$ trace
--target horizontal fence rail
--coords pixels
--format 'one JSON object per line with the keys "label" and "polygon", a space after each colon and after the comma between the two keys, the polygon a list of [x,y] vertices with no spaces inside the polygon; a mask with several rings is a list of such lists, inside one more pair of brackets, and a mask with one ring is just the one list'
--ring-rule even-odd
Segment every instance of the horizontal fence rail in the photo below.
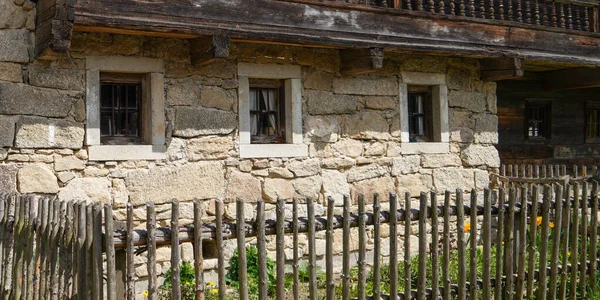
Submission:
{"label": "horizontal fence rail", "polygon": [[464,17],[468,18],[504,21],[542,27],[559,28],[585,32],[597,32],[598,3],[593,1],[557,1],[535,0],[326,0],[291,0],[296,2],[317,3],[329,3],[339,5],[345,4],[351,7],[365,7],[428,13],[440,15]]}
{"label": "horizontal fence rail", "polygon": [[[194,201],[194,220],[191,226],[179,226],[179,201],[173,200],[170,228],[157,228],[154,204],[146,205],[146,230],[134,229],[133,205],[128,204],[125,229],[115,230],[111,206],[27,195],[0,195],[0,298],[10,299],[135,299],[137,294],[134,267],[137,254],[147,258],[147,299],[185,299],[188,288],[181,277],[181,243],[193,242],[194,266],[193,298],[198,299],[232,299],[353,299],[501,299],[506,298],[573,299],[596,293],[598,262],[598,211],[597,182],[582,181],[555,185],[516,185],[512,188],[469,192],[421,193],[417,199],[407,193],[400,199],[392,193],[383,200],[376,194],[371,197],[358,196],[354,208],[350,196],[345,196],[338,215],[333,198],[326,199],[325,216],[315,216],[315,204],[311,198],[304,203],[279,199],[275,205],[277,219],[265,219],[265,202],[260,198],[256,204],[256,218],[247,222],[243,200],[237,200],[236,223],[223,220],[224,203],[216,200],[215,220],[204,224],[202,202]],[[216,244],[218,266],[218,282],[207,291],[203,271],[203,240]],[[235,271],[239,284],[232,289],[225,281],[227,270],[223,247],[227,239],[236,239],[238,258]],[[168,244],[171,249],[171,266],[168,282],[160,287],[156,266],[157,247]],[[342,230],[341,275],[334,272],[334,235],[336,230]],[[325,234],[325,271],[321,274],[317,267],[316,243],[323,230]],[[274,266],[269,267],[266,246],[267,236],[274,236],[276,249]],[[251,237],[257,248],[257,266],[249,266],[251,253],[247,242]],[[305,255],[299,254],[299,235],[306,235],[308,251]],[[350,234],[355,229],[358,234],[358,248],[352,249]],[[300,276],[299,261],[307,261],[307,273]],[[291,255],[285,253],[286,237],[292,240]],[[384,223],[389,230],[387,239],[381,238]],[[302,205],[306,206],[306,217],[298,217]],[[357,255],[356,267],[351,267],[351,255]],[[367,238],[373,241],[373,248],[367,249]],[[286,218],[285,209],[292,210],[291,218]],[[389,209],[382,209],[382,202],[389,202]],[[256,280],[251,280],[252,270],[258,274]],[[286,275],[286,262],[292,266]],[[389,255],[383,259],[384,249]]]}

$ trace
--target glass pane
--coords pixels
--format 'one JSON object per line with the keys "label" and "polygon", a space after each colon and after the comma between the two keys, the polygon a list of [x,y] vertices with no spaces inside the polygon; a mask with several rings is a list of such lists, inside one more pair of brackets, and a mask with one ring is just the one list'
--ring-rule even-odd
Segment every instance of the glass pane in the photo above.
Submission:
{"label": "glass pane", "polygon": [[137,90],[138,86],[136,85],[131,85],[127,86],[127,107],[130,108],[136,108],[138,107],[138,103]]}
{"label": "glass pane", "polygon": [[127,125],[128,131],[128,135],[131,136],[138,136],[138,115],[137,111],[129,111],[128,114],[128,127]]}
{"label": "glass pane", "polygon": [[112,95],[112,91],[113,85],[108,84],[104,84],[102,85],[101,86],[101,94],[100,92],[101,100],[101,107],[104,108],[110,108],[113,106],[112,99],[113,99]]}
{"label": "glass pane", "polygon": [[100,121],[100,130],[101,136],[108,136],[112,135],[111,125],[112,121],[112,113],[110,112],[103,112],[105,111],[101,112]]}

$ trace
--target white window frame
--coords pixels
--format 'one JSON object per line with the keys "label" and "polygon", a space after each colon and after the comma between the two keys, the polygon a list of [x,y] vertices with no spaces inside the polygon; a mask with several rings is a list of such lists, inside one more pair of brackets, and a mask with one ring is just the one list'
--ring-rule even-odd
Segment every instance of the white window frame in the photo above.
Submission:
{"label": "white window frame", "polygon": [[[401,129],[401,133],[400,137],[401,141],[400,147],[403,154],[420,154],[449,153],[449,136],[448,113],[448,94],[447,83],[445,74],[410,72],[402,72],[402,78],[399,83],[399,93]],[[430,86],[432,90],[432,138],[433,142],[410,142],[408,100],[408,86],[416,86]]]}
{"label": "white window frame", "polygon": [[[239,63],[238,68],[239,132],[240,158],[247,158],[290,157],[304,157],[308,156],[308,145],[303,143],[302,118],[301,70],[300,66],[292,65],[262,64],[246,63]],[[251,144],[250,119],[249,92],[250,91],[249,78],[270,79],[283,80],[285,90],[286,144]]]}
{"label": "white window frame", "polygon": [[[159,160],[166,159],[165,132],[165,115],[164,104],[165,100],[164,89],[164,60],[158,59],[117,56],[87,56],[86,61],[86,142],[90,161],[152,160]],[[147,115],[143,125],[146,133],[144,139],[147,144],[143,145],[102,145],[100,135],[100,76],[101,72],[125,73],[144,74],[149,87],[143,91],[146,95]]]}

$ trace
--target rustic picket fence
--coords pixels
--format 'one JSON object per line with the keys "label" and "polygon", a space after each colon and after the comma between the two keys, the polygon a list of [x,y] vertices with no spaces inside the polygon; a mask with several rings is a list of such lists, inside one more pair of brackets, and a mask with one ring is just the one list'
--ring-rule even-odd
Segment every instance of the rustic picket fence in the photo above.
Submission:
{"label": "rustic picket fence", "polygon": [[[158,299],[158,281],[156,269],[156,248],[161,245],[170,245],[172,273],[171,298],[181,298],[180,265],[180,243],[192,242],[194,246],[196,299],[204,299],[202,240],[214,240],[218,254],[218,286],[220,299],[226,298],[225,263],[222,248],[225,239],[236,239],[239,251],[240,299],[248,299],[246,253],[246,238],[256,236],[259,266],[259,299],[285,299],[284,276],[277,276],[276,295],[267,295],[266,235],[276,235],[276,274],[285,273],[284,236],[291,236],[293,240],[293,299],[300,299],[298,234],[308,233],[309,299],[318,299],[316,241],[316,231],[326,231],[326,300],[335,299],[336,275],[333,270],[333,230],[343,229],[343,269],[341,279],[342,299],[350,299],[350,228],[358,227],[358,299],[448,299],[452,298],[463,299],[520,299],[534,295],[539,299],[574,299],[576,295],[583,298],[588,288],[594,292],[598,265],[598,211],[597,182],[593,183],[590,190],[587,182],[570,185],[538,186],[493,190],[485,190],[481,198],[472,190],[466,204],[462,191],[444,193],[443,205],[438,205],[437,193],[420,193],[418,209],[411,206],[413,199],[407,193],[400,202],[395,194],[388,195],[389,211],[381,210],[379,195],[372,195],[373,211],[366,211],[365,196],[358,196],[358,212],[351,212],[351,198],[345,195],[342,215],[334,215],[334,199],[327,199],[327,217],[316,217],[312,198],[303,204],[293,201],[293,218],[285,219],[285,200],[276,203],[277,220],[265,220],[265,203],[258,199],[256,219],[245,223],[243,201],[237,200],[237,223],[226,222],[222,219],[223,203],[216,201],[216,221],[204,225],[201,201],[194,201],[194,226],[179,227],[179,201],[172,201],[171,228],[157,228],[153,203],[147,205],[147,230],[134,230],[133,206],[127,205],[126,229],[115,231],[111,206],[27,195],[0,195],[0,283],[2,299],[135,299],[134,257],[140,248],[146,250],[148,274],[148,299]],[[389,222],[389,293],[384,295],[379,288],[381,280],[381,226]],[[366,296],[367,266],[367,226],[373,230],[373,294]],[[418,276],[411,278],[410,235],[412,221],[418,223]],[[456,234],[458,259],[458,280],[451,282],[449,272],[452,234]],[[477,242],[466,243],[465,219],[470,220],[470,241],[478,241],[480,233],[483,256],[482,277],[477,277]],[[398,225],[404,228],[404,270],[399,269]],[[491,272],[492,246],[496,251],[496,273]],[[116,262],[115,253],[125,250],[125,263]],[[298,217],[299,205],[306,205],[308,217]],[[397,276],[404,276],[404,292],[399,292]],[[434,266],[431,274],[427,274],[427,256]],[[451,232],[451,222],[455,222],[458,230]],[[492,228],[493,217],[498,231]],[[432,286],[426,285],[428,275]],[[539,250],[539,260],[533,259]],[[539,237],[539,248],[535,246]]]}
{"label": "rustic picket fence", "polygon": [[591,179],[600,180],[598,177],[597,166],[592,166],[591,170],[588,174],[588,167],[583,165],[581,166],[574,165],[569,169],[564,165],[530,165],[508,165],[502,164],[498,173],[492,173],[492,177],[496,177],[505,188],[512,184],[566,184],[570,182],[579,182],[588,181]]}

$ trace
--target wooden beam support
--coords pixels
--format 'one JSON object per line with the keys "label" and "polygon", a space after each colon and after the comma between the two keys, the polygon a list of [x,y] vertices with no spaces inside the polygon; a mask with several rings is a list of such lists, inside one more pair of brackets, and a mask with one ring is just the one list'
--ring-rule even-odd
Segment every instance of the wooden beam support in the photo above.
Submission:
{"label": "wooden beam support", "polygon": [[36,13],[35,48],[35,57],[39,59],[55,59],[68,53],[70,46],[73,28],[74,16],[74,9],[76,0],[39,0],[37,4]]}
{"label": "wooden beam support", "polygon": [[372,73],[382,69],[383,65],[384,52],[383,48],[366,48],[364,49],[346,49],[340,50],[340,73],[343,75],[354,75]]}
{"label": "wooden beam support", "polygon": [[200,66],[208,64],[218,60],[226,59],[229,55],[230,37],[225,35],[213,35],[211,36],[201,37],[190,40],[190,57],[192,65],[196,66]]}
{"label": "wooden beam support", "polygon": [[492,59],[481,59],[481,81],[497,81],[502,80],[519,78],[523,77],[524,73],[524,58],[496,58]]}
{"label": "wooden beam support", "polygon": [[600,68],[571,68],[562,70],[548,72],[544,76],[544,88],[549,91],[553,91],[577,89],[600,87]]}

